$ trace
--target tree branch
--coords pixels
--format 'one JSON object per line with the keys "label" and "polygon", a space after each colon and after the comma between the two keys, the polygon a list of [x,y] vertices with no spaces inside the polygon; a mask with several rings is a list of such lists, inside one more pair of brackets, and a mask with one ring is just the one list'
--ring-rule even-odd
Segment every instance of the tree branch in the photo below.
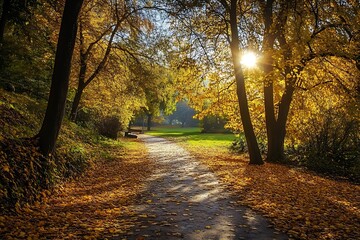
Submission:
{"label": "tree branch", "polygon": [[320,82],[312,86],[307,88],[308,87],[302,87],[299,85],[296,86],[297,88],[302,90],[304,91],[308,91],[312,89],[321,85],[323,85],[334,82],[331,80],[327,80],[329,81]]}

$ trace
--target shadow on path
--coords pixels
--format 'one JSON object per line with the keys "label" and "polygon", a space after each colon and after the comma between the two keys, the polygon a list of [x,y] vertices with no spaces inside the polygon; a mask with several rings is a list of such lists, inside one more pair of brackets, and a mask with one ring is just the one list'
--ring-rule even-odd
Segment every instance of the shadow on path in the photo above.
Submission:
{"label": "shadow on path", "polygon": [[137,221],[131,230],[121,237],[128,239],[234,239],[289,239],[286,235],[275,230],[266,219],[248,208],[236,204],[234,199],[225,189],[214,174],[209,169],[198,162],[184,149],[176,144],[162,138],[140,135],[140,137],[145,143],[148,149],[150,157],[156,162],[156,171],[148,180],[147,189],[144,189],[144,194],[139,201],[133,208],[137,214]]}

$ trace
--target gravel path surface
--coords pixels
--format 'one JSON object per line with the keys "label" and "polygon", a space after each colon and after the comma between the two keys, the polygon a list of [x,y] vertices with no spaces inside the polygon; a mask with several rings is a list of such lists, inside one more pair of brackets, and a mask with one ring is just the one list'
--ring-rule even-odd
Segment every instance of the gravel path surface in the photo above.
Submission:
{"label": "gravel path surface", "polygon": [[178,145],[162,138],[143,135],[138,136],[145,142],[151,158],[156,162],[156,170],[154,175],[150,178],[142,200],[134,208],[138,215],[138,225],[134,226],[132,231],[125,235],[124,239],[218,239],[259,239],[263,240],[270,239],[289,239],[286,235],[275,230],[266,219],[248,208],[236,204],[234,198],[226,191],[214,173],[198,162],[184,149]]}

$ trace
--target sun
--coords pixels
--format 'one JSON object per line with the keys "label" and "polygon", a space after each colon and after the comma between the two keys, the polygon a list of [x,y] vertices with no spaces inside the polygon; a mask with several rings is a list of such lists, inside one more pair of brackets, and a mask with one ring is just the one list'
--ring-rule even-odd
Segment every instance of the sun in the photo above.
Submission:
{"label": "sun", "polygon": [[241,58],[241,63],[244,67],[249,68],[254,68],[257,64],[257,57],[255,53],[254,52],[246,51],[248,52],[244,52]]}

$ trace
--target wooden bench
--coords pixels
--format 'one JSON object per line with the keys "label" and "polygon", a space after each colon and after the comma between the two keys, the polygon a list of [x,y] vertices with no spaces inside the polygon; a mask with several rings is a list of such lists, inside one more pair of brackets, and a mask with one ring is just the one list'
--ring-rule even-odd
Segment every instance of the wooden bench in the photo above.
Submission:
{"label": "wooden bench", "polygon": [[142,129],[128,129],[128,132],[131,133],[136,133],[143,134],[144,133]]}
{"label": "wooden bench", "polygon": [[137,138],[137,135],[133,133],[143,134],[143,130],[139,129],[127,129],[129,130],[125,132],[125,137],[133,138]]}

